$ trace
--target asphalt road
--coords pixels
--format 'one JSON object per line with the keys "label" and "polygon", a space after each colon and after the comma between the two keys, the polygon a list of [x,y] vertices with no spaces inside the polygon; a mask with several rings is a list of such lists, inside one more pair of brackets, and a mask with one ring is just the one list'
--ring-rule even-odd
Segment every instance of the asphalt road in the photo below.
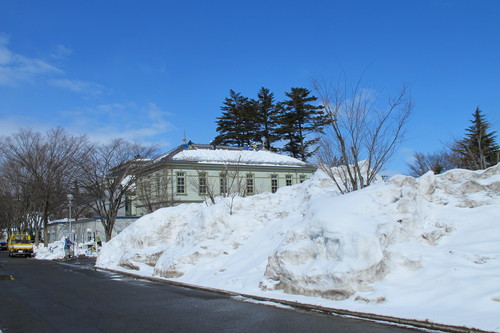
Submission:
{"label": "asphalt road", "polygon": [[79,260],[60,262],[42,261],[34,259],[10,258],[5,251],[0,253],[0,333],[87,332],[287,332],[410,332],[414,330],[355,319],[274,307],[241,301],[224,295],[127,277],[119,274],[94,269],[92,260]]}

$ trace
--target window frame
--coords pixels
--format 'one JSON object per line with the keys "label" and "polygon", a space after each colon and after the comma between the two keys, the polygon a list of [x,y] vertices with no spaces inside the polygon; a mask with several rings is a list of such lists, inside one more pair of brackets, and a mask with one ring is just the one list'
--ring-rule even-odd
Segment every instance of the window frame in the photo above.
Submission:
{"label": "window frame", "polygon": [[299,176],[299,183],[302,183],[306,181],[307,179],[306,175],[302,174],[300,175]]}
{"label": "window frame", "polygon": [[198,175],[198,193],[201,195],[206,195],[208,192],[208,179],[207,172],[199,172]]}
{"label": "window frame", "polygon": [[271,177],[271,191],[272,193],[276,193],[279,188],[279,178],[277,174],[272,174]]}
{"label": "window frame", "polygon": [[221,172],[219,175],[219,181],[220,187],[219,185],[220,194],[223,195],[227,195],[228,193],[228,188],[227,173],[225,172]]}
{"label": "window frame", "polygon": [[186,193],[186,173],[182,171],[177,171],[176,174],[176,194],[179,195],[185,195]]}
{"label": "window frame", "polygon": [[249,194],[254,194],[255,192],[255,181],[254,174],[250,173],[247,173],[246,176],[246,193]]}

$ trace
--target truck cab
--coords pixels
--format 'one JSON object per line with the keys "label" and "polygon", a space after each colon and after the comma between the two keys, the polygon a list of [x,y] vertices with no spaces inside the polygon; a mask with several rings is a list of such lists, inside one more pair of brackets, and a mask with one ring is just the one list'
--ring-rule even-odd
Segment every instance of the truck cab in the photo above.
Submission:
{"label": "truck cab", "polygon": [[31,257],[34,251],[33,246],[30,235],[26,234],[13,234],[9,237],[8,244],[8,250],[9,256],[20,256]]}

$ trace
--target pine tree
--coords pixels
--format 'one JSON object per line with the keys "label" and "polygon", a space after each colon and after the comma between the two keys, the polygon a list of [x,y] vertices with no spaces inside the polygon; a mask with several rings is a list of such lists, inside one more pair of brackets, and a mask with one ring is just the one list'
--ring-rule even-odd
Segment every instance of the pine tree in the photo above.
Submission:
{"label": "pine tree", "polygon": [[460,167],[465,169],[478,170],[485,169],[499,162],[500,149],[496,142],[496,136],[495,132],[488,132],[490,125],[485,119],[480,109],[476,108],[471,121],[472,125],[466,129],[466,133],[465,138],[455,143],[453,150],[459,157]]}
{"label": "pine tree", "polygon": [[259,91],[257,96],[258,98],[255,102],[256,109],[257,115],[257,123],[260,128],[259,135],[263,140],[263,144],[265,149],[270,150],[272,149],[272,144],[280,139],[276,133],[276,129],[278,116],[278,109],[274,100],[274,94],[270,92],[267,88],[262,87]]}
{"label": "pine tree", "polygon": [[323,127],[329,122],[323,114],[323,106],[310,104],[318,100],[316,96],[310,96],[310,91],[304,88],[292,88],[291,92],[285,93],[289,99],[279,104],[281,113],[279,120],[280,124],[278,132],[287,142],[282,150],[290,153],[291,156],[305,161],[315,153],[315,146],[320,138],[310,138],[310,134],[316,132],[323,133]]}
{"label": "pine tree", "polygon": [[255,103],[247,98],[232,90],[230,90],[230,97],[225,99],[224,104],[221,108],[223,112],[221,117],[217,117],[217,130],[220,134],[214,139],[214,144],[221,144],[234,145],[240,147],[244,147],[245,145],[249,145],[254,141],[258,139],[258,128],[256,120],[256,116]]}

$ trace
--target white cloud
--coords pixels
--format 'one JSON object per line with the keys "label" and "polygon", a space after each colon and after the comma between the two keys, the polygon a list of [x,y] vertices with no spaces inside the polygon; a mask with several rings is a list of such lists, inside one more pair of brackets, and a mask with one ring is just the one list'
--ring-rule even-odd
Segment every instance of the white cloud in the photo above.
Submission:
{"label": "white cloud", "polygon": [[175,128],[167,119],[170,114],[164,111],[154,103],[141,106],[134,103],[111,103],[97,105],[93,107],[76,108],[69,110],[55,112],[49,117],[44,112],[31,115],[22,115],[0,118],[0,134],[8,136],[14,134],[21,128],[29,128],[43,133],[54,127],[61,126],[74,136],[85,135],[95,142],[106,143],[115,138],[121,138],[133,142],[144,144],[153,144],[160,145],[164,148],[170,146],[169,135]]}
{"label": "white cloud", "polygon": [[73,53],[73,50],[63,45],[59,44],[52,50],[52,51],[50,55],[52,59],[64,59],[66,58]]}
{"label": "white cloud", "polygon": [[48,81],[53,86],[69,90],[74,92],[90,94],[94,95],[98,95],[106,93],[108,89],[101,85],[91,82],[78,80],[62,79],[54,79]]}
{"label": "white cloud", "polygon": [[8,38],[3,34],[0,34],[0,66],[8,64],[11,60],[12,58],[12,54],[8,48],[6,46],[8,42]]}
{"label": "white cloud", "polygon": [[22,128],[29,128],[43,133],[48,131],[49,129],[57,126],[56,124],[52,125],[43,121],[46,119],[36,119],[36,117],[30,116],[22,116],[20,117],[9,117],[0,119],[0,130],[1,136],[9,136],[14,134],[18,132]]}
{"label": "white cloud", "polygon": [[61,74],[64,72],[55,66],[43,60],[35,58],[31,58],[12,52],[8,47],[9,39],[6,34],[0,34],[0,86],[17,86],[24,82],[30,82],[40,76],[50,74]]}
{"label": "white cloud", "polygon": [[69,130],[74,133],[88,135],[92,141],[101,142],[107,142],[111,139],[118,138],[122,138],[126,140],[146,144],[162,142],[162,145],[167,145],[165,138],[168,133],[172,131],[174,127],[167,119],[169,113],[163,111],[154,103],[150,103],[144,106],[139,106],[133,103],[110,103],[96,106],[92,108],[83,108],[71,110],[64,113],[64,117],[69,120]]}
{"label": "white cloud", "polygon": [[[48,83],[53,86],[79,93],[95,95],[99,95],[108,93],[109,89],[97,83],[81,80],[73,80],[64,78],[56,79],[52,77],[56,75],[60,76],[64,75],[64,71],[57,66],[47,61],[35,58],[31,58],[14,52],[8,47],[9,39],[6,34],[0,32],[0,86],[19,86],[26,82],[33,82],[36,78],[48,79]],[[48,56],[54,61],[62,60],[72,54],[72,50],[64,45],[58,44]]]}

